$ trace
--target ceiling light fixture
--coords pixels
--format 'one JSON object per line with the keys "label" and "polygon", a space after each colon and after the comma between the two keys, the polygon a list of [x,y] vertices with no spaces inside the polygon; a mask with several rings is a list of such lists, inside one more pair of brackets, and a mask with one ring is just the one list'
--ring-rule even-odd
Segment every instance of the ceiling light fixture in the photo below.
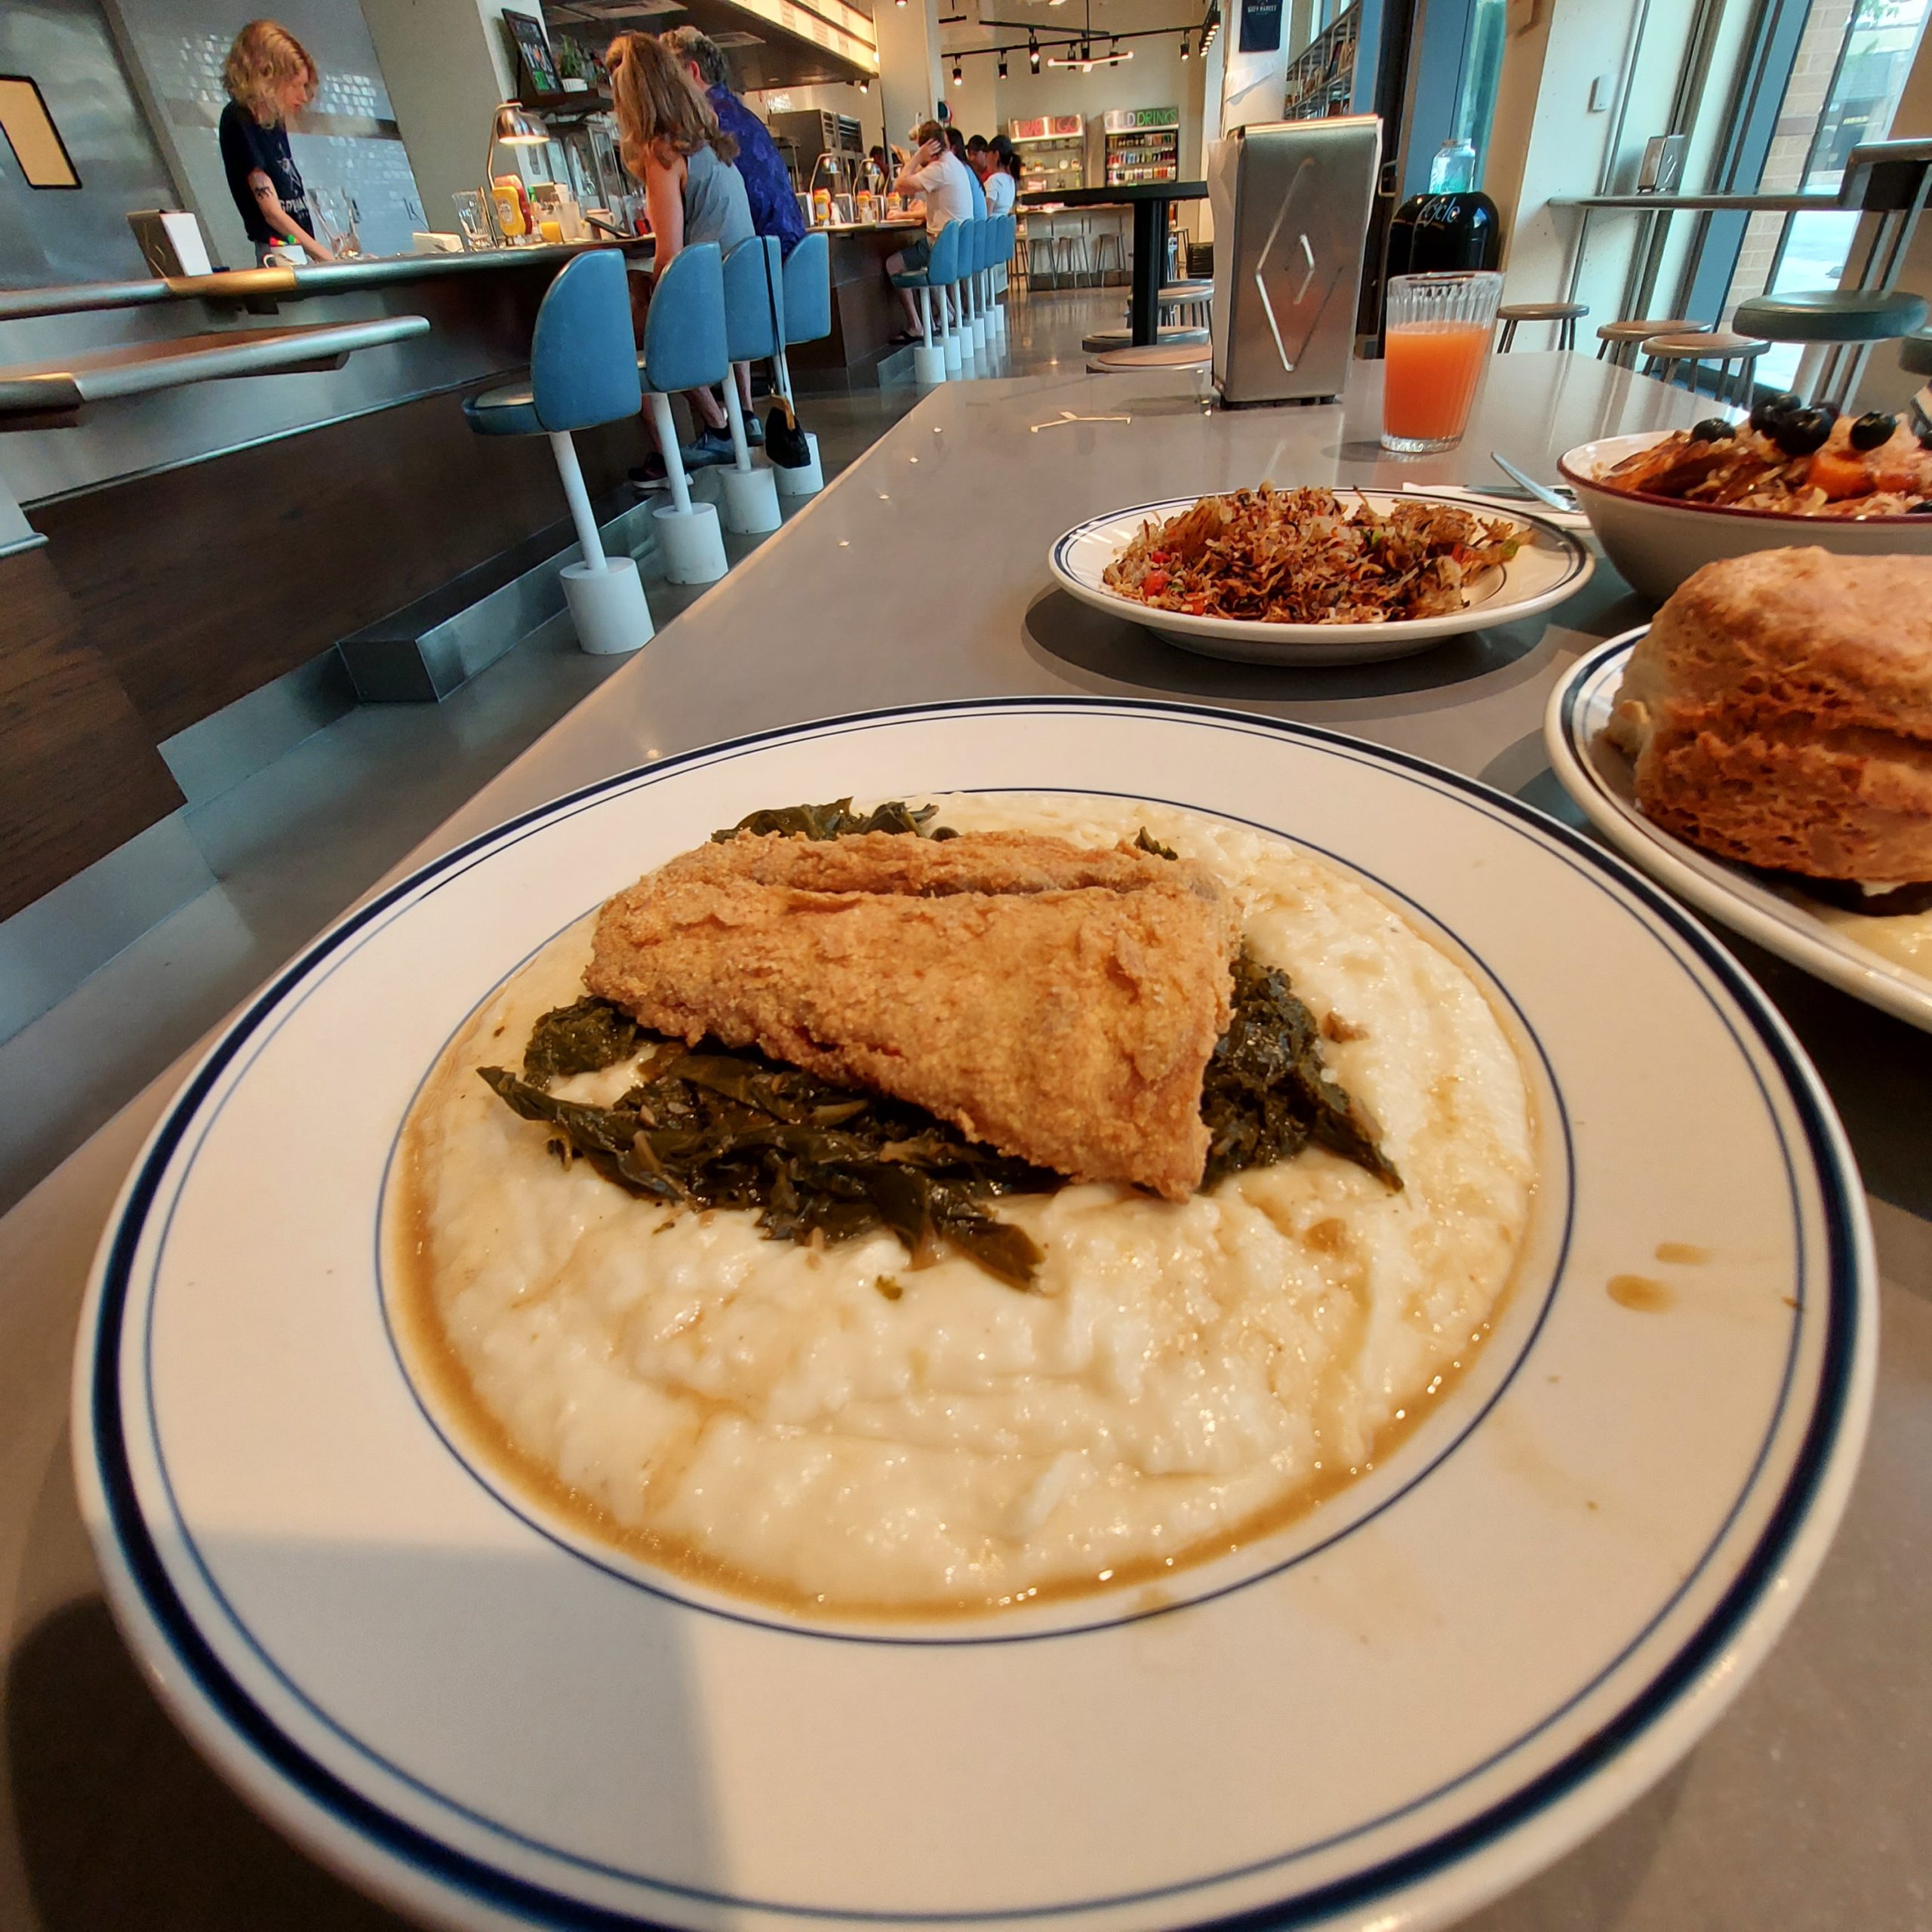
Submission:
{"label": "ceiling light fixture", "polygon": [[1005,51],[1001,49],[999,54],[997,78],[1001,81],[1008,78],[1008,70]]}
{"label": "ceiling light fixture", "polygon": [[1188,61],[1190,57],[1189,37],[1184,31],[1181,38],[1180,58],[1183,62]]}
{"label": "ceiling light fixture", "polygon": [[1039,72],[1041,63],[1041,54],[1037,37],[1029,34],[1029,66],[1032,72],[1036,74]]}

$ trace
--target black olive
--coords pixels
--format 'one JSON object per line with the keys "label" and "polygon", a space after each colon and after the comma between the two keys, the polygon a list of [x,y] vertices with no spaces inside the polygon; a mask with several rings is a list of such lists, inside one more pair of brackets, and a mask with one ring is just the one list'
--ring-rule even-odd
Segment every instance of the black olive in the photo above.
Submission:
{"label": "black olive", "polygon": [[1897,429],[1897,417],[1893,414],[1874,411],[1862,415],[1853,425],[1848,434],[1850,444],[1854,449],[1866,452],[1878,448],[1890,439]]}
{"label": "black olive", "polygon": [[1702,420],[1693,427],[1688,434],[1694,441],[1706,443],[1730,438],[1734,434],[1734,425],[1724,417],[1713,417]]}
{"label": "black olive", "polygon": [[1829,435],[1832,423],[1821,409],[1807,408],[1776,420],[1770,434],[1781,451],[1792,457],[1806,456],[1822,447]]}

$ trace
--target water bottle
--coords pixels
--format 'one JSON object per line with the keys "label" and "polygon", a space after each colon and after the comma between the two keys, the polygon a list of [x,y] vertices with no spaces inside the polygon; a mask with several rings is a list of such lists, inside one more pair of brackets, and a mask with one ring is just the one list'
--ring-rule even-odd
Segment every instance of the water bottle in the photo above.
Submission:
{"label": "water bottle", "polygon": [[1467,138],[1452,138],[1445,140],[1432,162],[1428,187],[1431,193],[1468,192],[1475,187],[1475,153],[1472,144]]}

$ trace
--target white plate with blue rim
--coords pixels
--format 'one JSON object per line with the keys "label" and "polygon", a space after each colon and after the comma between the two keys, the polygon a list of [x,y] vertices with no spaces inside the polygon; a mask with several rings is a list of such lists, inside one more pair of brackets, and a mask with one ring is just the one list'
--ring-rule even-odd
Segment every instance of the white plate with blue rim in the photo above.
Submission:
{"label": "white plate with blue rim", "polygon": [[[1932,1032],[1932,980],[1893,952],[1869,943],[1881,928],[1906,922],[1855,917],[1806,893],[1800,884],[1725,861],[1700,850],[1652,823],[1637,804],[1632,761],[1604,737],[1631,653],[1648,627],[1641,626],[1612,638],[1579,660],[1552,692],[1545,714],[1545,743],[1558,780],[1600,832],[1629,858],[1692,906],[1829,984],[1921,1029]],[[1911,915],[1910,928],[1921,931],[1932,915]]]}
{"label": "white plate with blue rim", "polygon": [[[192,1075],[136,1164],[99,1254],[76,1350],[73,1439],[82,1503],[121,1626],[179,1721],[254,1804],[327,1863],[427,1921],[459,1927],[1164,1929],[1262,1913],[1282,1926],[1442,1925],[1541,1868],[1635,1798],[1717,1718],[1787,1623],[1844,1509],[1867,1423],[1875,1346],[1875,1275],[1854,1163],[1818,1081],[1774,1010],[1705,930],[1617,857],[1512,799],[1409,757],[1294,723],[1160,703],[1017,699],[914,707],[808,725],[685,754],[590,786],[461,846],[345,917],[245,1008]],[[1269,830],[1328,857],[1463,963],[1510,1031],[1535,1101],[1538,1183],[1524,1262],[1482,1346],[1417,1426],[1314,1511],[1148,1590],[872,1626],[734,1598],[599,1553],[543,1499],[494,1477],[390,1337],[383,1281],[385,1176],[411,1097],[454,1030],[528,955],[641,872],[755,807],[806,798],[1020,789],[1147,798]]]}
{"label": "white plate with blue rim", "polygon": [[1548,611],[1582,589],[1593,573],[1595,557],[1579,536],[1539,515],[1417,488],[1395,492],[1346,488],[1336,491],[1345,508],[1363,501],[1380,515],[1401,505],[1433,502],[1515,527],[1521,546],[1506,564],[1477,574],[1465,586],[1465,608],[1447,614],[1363,624],[1295,623],[1195,615],[1154,608],[1106,585],[1104,572],[1148,523],[1158,524],[1193,508],[1199,498],[1190,497],[1137,505],[1088,519],[1060,537],[1048,552],[1049,571],[1060,586],[1078,599],[1109,614],[1143,625],[1171,642],[1198,654],[1240,661],[1297,666],[1379,662],[1416,654],[1452,636],[1519,621]]}

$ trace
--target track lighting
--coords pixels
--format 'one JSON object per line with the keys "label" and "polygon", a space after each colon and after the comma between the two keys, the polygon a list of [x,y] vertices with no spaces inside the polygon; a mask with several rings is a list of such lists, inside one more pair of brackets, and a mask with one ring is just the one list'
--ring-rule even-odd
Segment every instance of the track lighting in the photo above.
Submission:
{"label": "track lighting", "polygon": [[963,68],[959,60],[955,60],[952,71],[952,79],[955,86],[963,85]]}
{"label": "track lighting", "polygon": [[1188,36],[1184,32],[1181,38],[1180,58],[1184,63],[1190,58],[1189,40]]}
{"label": "track lighting", "polygon": [[1035,75],[1039,72],[1041,63],[1041,53],[1037,38],[1029,35],[1029,68]]}
{"label": "track lighting", "polygon": [[999,80],[1006,80],[1008,77],[1008,63],[1004,52],[1002,49],[999,56],[997,76]]}

